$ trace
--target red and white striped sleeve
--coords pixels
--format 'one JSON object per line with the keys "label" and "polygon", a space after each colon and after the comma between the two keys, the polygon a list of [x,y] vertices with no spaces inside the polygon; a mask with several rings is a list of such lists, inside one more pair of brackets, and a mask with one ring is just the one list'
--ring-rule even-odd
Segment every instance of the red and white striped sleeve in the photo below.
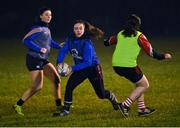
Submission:
{"label": "red and white striped sleeve", "polygon": [[143,52],[144,50],[146,54],[156,59],[161,60],[165,59],[165,55],[157,52],[153,49],[150,43],[146,37],[144,37],[146,36],[142,34],[138,37],[138,41],[139,45],[143,50]]}
{"label": "red and white striped sleeve", "polygon": [[152,57],[153,57],[153,50],[151,45],[147,38],[146,39],[145,35],[141,34],[138,38],[138,42],[140,46],[146,54]]}

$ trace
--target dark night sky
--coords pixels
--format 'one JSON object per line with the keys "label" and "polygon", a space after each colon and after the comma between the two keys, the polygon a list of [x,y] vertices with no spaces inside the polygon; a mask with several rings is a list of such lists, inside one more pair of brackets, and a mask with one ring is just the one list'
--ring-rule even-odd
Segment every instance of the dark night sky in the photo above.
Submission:
{"label": "dark night sky", "polygon": [[180,34],[178,30],[180,29],[180,9],[178,0],[125,0],[64,0],[8,0],[1,2],[0,7],[1,18],[0,29],[0,37],[9,37],[7,38],[16,37],[22,37],[26,33],[33,23],[39,7],[46,6],[52,8],[53,12],[53,19],[51,23],[51,27],[52,35],[58,37],[63,37],[71,31],[72,27],[72,22],[77,19],[82,19],[87,20],[103,29],[107,34],[113,33],[114,34],[118,32],[123,26],[124,21],[128,15],[134,13],[138,15],[142,18],[142,30],[146,35],[163,36],[179,36]]}

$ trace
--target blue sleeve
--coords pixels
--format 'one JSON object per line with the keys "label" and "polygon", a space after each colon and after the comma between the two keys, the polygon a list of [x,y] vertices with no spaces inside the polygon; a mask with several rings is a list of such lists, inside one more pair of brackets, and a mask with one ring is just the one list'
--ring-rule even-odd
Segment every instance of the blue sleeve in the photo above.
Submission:
{"label": "blue sleeve", "polygon": [[28,47],[28,48],[37,52],[40,52],[41,48],[40,46],[33,42],[33,39],[37,37],[40,33],[41,32],[36,32],[38,33],[35,33],[29,36],[23,40],[23,44]]}
{"label": "blue sleeve", "polygon": [[72,71],[77,71],[83,69],[92,65],[93,54],[93,50],[94,50],[90,43],[86,43],[84,47],[83,60],[83,62],[79,64],[72,66]]}
{"label": "blue sleeve", "polygon": [[58,64],[63,62],[63,61],[69,50],[68,42],[67,38],[66,40],[63,47],[61,49],[58,54],[57,61],[56,63]]}
{"label": "blue sleeve", "polygon": [[51,48],[57,49],[61,49],[61,47],[59,43],[51,39]]}

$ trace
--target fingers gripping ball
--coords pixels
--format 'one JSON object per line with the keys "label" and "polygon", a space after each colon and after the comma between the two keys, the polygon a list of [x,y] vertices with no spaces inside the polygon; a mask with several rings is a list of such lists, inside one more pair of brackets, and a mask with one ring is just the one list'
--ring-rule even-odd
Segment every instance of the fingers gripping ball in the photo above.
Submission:
{"label": "fingers gripping ball", "polygon": [[69,65],[65,63],[62,63],[58,65],[57,68],[58,72],[60,76],[67,76],[71,73],[71,69]]}

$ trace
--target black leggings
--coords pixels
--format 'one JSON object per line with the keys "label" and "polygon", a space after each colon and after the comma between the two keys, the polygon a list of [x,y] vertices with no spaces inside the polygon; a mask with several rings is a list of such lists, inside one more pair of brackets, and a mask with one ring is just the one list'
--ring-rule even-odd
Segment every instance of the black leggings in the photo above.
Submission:
{"label": "black leggings", "polygon": [[65,104],[71,104],[72,102],[72,94],[74,89],[81,83],[86,79],[88,78],[94,89],[97,95],[100,99],[108,98],[110,97],[110,93],[109,91],[104,89],[104,84],[103,79],[102,70],[100,65],[96,65],[96,66],[89,67],[78,71],[73,72],[69,79],[67,83],[65,94]]}

